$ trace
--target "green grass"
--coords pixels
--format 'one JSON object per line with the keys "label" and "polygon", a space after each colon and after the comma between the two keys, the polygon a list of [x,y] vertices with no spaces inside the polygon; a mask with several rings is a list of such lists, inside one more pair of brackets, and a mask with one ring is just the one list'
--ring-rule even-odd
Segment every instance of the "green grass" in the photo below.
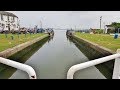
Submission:
{"label": "green grass", "polygon": [[[19,39],[17,34],[7,34],[7,39],[5,35],[6,34],[0,34],[0,51],[3,51],[9,48],[11,48],[17,45],[21,44],[30,40],[33,40],[35,38],[40,37],[46,34],[40,33],[38,34],[33,34],[29,35],[31,34],[26,34],[26,36],[25,38],[25,34],[19,34]],[[11,37],[12,36],[14,37],[13,41]]]}
{"label": "green grass", "polygon": [[116,52],[117,49],[120,49],[120,38],[116,39],[113,38],[115,37],[105,34],[94,34],[82,33],[76,32],[75,35],[77,35],[79,37],[86,39],[90,41],[98,44],[102,46],[112,50],[112,51]]}

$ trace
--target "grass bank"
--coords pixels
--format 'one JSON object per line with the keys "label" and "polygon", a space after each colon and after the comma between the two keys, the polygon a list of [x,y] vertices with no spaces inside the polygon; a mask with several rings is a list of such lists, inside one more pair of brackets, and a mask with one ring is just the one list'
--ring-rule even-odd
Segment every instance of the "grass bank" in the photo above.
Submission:
{"label": "grass bank", "polygon": [[16,34],[7,34],[7,38],[5,34],[0,34],[0,52],[5,50],[9,48],[11,48],[23,43],[28,41],[31,40],[36,39],[34,38],[40,37],[46,34],[42,33],[39,33],[37,34],[25,34],[27,35],[23,34],[18,34],[20,35]]}
{"label": "grass bank", "polygon": [[100,45],[101,46],[105,47],[113,51],[114,52],[116,52],[117,49],[120,48],[120,38],[116,39],[113,38],[115,37],[105,34],[95,34],[81,33],[77,32],[74,34],[78,37],[81,37],[82,38],[90,41]]}

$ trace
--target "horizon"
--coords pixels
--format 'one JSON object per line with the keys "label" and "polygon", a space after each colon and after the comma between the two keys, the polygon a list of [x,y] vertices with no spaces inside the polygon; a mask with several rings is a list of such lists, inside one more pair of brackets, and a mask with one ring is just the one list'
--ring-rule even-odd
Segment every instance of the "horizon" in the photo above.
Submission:
{"label": "horizon", "polygon": [[14,14],[17,16],[18,16],[18,17],[20,21],[20,25],[23,27],[35,27],[33,26],[38,25],[40,27],[42,21],[42,27],[45,28],[60,28],[65,29],[63,28],[67,29],[69,28],[76,29],[85,29],[96,28],[100,28],[100,18],[102,15],[101,29],[104,29],[104,26],[107,25],[111,24],[113,22],[119,22],[120,16],[120,11],[6,11]]}

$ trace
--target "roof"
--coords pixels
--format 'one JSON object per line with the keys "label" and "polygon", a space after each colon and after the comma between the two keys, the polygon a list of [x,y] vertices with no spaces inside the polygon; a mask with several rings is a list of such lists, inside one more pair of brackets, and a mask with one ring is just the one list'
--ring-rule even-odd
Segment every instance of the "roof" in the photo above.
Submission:
{"label": "roof", "polygon": [[9,16],[17,17],[15,14],[3,11],[0,11],[0,15],[1,14]]}
{"label": "roof", "polygon": [[105,25],[108,27],[114,27],[111,25]]}

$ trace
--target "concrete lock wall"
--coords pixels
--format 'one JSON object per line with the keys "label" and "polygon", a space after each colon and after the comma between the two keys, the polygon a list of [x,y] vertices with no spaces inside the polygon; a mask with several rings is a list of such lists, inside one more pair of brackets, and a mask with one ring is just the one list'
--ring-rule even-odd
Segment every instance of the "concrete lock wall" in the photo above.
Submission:
{"label": "concrete lock wall", "polygon": [[[77,36],[78,35],[74,35],[70,36],[68,35],[69,40],[71,40],[80,51],[89,59],[89,61],[103,57],[113,54],[113,53],[115,53],[110,50],[100,46],[97,44],[91,42],[87,40]],[[114,60],[110,61],[94,66],[106,77],[106,78],[111,79],[112,77],[114,65]]]}
{"label": "concrete lock wall", "polygon": [[10,48],[1,52],[0,53],[0,57],[8,58],[10,56],[18,52],[31,45],[45,38],[46,37],[48,37],[47,33],[46,35],[44,35],[42,36],[29,41],[16,46],[12,48]]}
{"label": "concrete lock wall", "polygon": [[89,46],[99,52],[106,55],[110,55],[116,53],[111,50],[107,48],[101,46],[95,43],[89,41],[85,39],[78,37],[75,35],[71,36],[79,41],[81,41]]}

